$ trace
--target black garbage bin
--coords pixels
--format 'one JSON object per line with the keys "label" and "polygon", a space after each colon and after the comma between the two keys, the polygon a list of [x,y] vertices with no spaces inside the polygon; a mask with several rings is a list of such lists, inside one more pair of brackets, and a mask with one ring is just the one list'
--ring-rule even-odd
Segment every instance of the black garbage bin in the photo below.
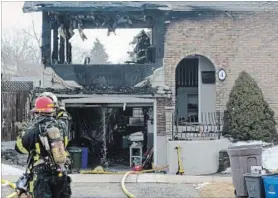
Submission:
{"label": "black garbage bin", "polygon": [[75,172],[80,170],[81,169],[82,159],[82,148],[78,147],[69,147],[68,150],[70,154],[71,158],[71,171]]}

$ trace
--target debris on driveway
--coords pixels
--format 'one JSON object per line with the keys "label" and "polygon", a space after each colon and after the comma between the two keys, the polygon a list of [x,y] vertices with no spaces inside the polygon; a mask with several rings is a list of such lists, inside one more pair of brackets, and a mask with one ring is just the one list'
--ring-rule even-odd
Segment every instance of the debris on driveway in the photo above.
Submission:
{"label": "debris on driveway", "polygon": [[202,188],[205,187],[205,186],[211,184],[207,182],[204,183],[200,184],[194,184],[193,187],[197,190]]}
{"label": "debris on driveway", "polygon": [[225,197],[227,198],[230,197],[234,197],[234,187],[232,183],[230,182],[213,182],[215,183],[208,184],[204,186],[203,187],[198,189],[200,196],[200,197],[207,198]]}
{"label": "debris on driveway", "polygon": [[231,174],[231,167],[228,167],[226,170],[221,172],[221,174]]}

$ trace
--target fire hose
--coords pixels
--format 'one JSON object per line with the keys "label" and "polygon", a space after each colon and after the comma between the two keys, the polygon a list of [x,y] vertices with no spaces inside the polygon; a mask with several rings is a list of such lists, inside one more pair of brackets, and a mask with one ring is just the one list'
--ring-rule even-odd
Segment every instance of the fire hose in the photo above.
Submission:
{"label": "fire hose", "polygon": [[[13,183],[8,181],[9,180],[1,180],[1,183],[5,185],[9,186],[14,189],[16,189],[16,184]],[[16,192],[14,192],[10,194],[5,198],[13,198],[17,196],[19,194]]]}
{"label": "fire hose", "polygon": [[125,185],[125,181],[127,177],[131,174],[141,174],[151,172],[164,170],[168,168],[168,166],[163,167],[159,168],[156,168],[148,170],[135,171],[121,172],[113,172],[105,171],[101,166],[97,167],[93,170],[87,171],[80,171],[81,174],[124,174],[124,175],[121,181],[121,187],[124,194],[129,198],[135,198],[135,196],[127,190],[126,186]]}
{"label": "fire hose", "polygon": [[131,174],[141,174],[151,172],[164,170],[168,168],[168,166],[166,166],[164,167],[156,168],[148,170],[138,171],[129,171],[125,173],[121,181],[121,187],[124,194],[129,198],[135,198],[135,195],[134,195],[128,191],[125,185],[125,181],[127,177]]}
{"label": "fire hose", "polygon": [[9,198],[13,198],[17,196],[19,196],[19,198],[22,194],[26,194],[28,198],[30,195],[27,190],[28,188],[28,184],[31,178],[29,174],[25,173],[16,181],[18,182],[14,183],[10,182],[7,180],[1,180],[1,183],[5,185],[7,185],[15,190],[17,190],[6,197]]}
{"label": "fire hose", "polygon": [[[133,174],[140,174],[150,172],[167,169],[169,167],[167,166],[164,167],[151,169],[152,170],[135,171],[130,171],[125,173],[121,181],[121,184],[122,190],[127,197],[130,198],[135,198],[135,196],[131,193],[129,192],[125,186],[125,181],[128,176],[128,175]],[[184,170],[182,166],[181,153],[181,149],[179,146],[175,148],[177,150],[178,160],[178,170],[176,174],[178,175],[182,175],[184,174]]]}

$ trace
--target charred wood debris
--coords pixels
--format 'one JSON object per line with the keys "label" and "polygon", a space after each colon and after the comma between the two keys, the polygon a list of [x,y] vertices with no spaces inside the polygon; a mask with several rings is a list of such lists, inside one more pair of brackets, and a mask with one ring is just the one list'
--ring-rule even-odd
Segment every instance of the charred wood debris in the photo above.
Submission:
{"label": "charred wood debris", "polygon": [[89,26],[96,28],[102,28],[107,27],[107,37],[112,33],[116,36],[116,28],[120,26],[131,28],[133,27],[133,22],[144,22],[147,24],[151,24],[153,20],[151,16],[134,16],[122,15],[118,13],[114,14],[108,14],[104,15],[99,13],[92,13],[85,15],[65,15],[58,13],[50,13],[50,22],[59,24],[58,32],[64,39],[68,39],[72,37],[74,33],[72,29],[78,29],[79,35],[83,41],[87,39],[86,35],[84,34],[83,29]]}
{"label": "charred wood debris", "polygon": [[143,87],[133,87],[129,86],[123,87],[125,86],[120,87],[106,86],[84,86],[84,88],[75,88],[71,89],[67,88],[62,89],[46,88],[41,88],[37,87],[31,92],[35,94],[41,93],[47,91],[47,92],[51,92],[55,94],[104,94],[118,94],[137,95],[155,95],[155,94],[157,90],[156,88],[152,88],[150,85],[146,85]]}

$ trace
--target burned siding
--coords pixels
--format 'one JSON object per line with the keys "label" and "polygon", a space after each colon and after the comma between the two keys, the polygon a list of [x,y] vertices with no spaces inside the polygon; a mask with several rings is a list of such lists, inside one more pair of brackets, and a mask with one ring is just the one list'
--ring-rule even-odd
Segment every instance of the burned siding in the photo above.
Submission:
{"label": "burned siding", "polygon": [[51,92],[57,94],[66,94],[70,95],[83,94],[121,94],[140,95],[154,95],[156,91],[157,90],[149,86],[139,87],[128,87],[126,86],[118,88],[110,87],[103,87],[87,86],[83,87],[85,88],[80,88],[70,89],[66,88],[62,89],[46,88],[35,88],[34,90],[34,94],[36,94],[44,92]]}
{"label": "burned siding", "polygon": [[123,87],[133,86],[142,81],[148,76],[152,75],[152,70],[157,67],[154,65],[135,65],[130,64],[124,65],[114,65],[61,65],[53,67],[54,71],[64,80],[75,80],[79,84],[83,86],[91,86],[93,85],[97,87],[110,87],[112,86],[116,88]]}
{"label": "burned siding", "polygon": [[[151,84],[147,82],[142,86],[134,86],[138,83],[144,81],[146,77],[151,76],[155,67],[154,65],[90,65],[86,66],[82,65],[61,65],[53,67],[52,75],[48,74],[44,76],[44,88],[38,88],[34,91],[38,93],[38,92],[49,91],[54,93],[67,94],[121,94],[144,95],[152,95],[156,92],[156,88],[152,88]],[[62,83],[60,82],[65,82],[60,85],[62,85],[67,83],[72,84],[78,84],[78,86],[64,86],[56,87],[57,83]]]}

